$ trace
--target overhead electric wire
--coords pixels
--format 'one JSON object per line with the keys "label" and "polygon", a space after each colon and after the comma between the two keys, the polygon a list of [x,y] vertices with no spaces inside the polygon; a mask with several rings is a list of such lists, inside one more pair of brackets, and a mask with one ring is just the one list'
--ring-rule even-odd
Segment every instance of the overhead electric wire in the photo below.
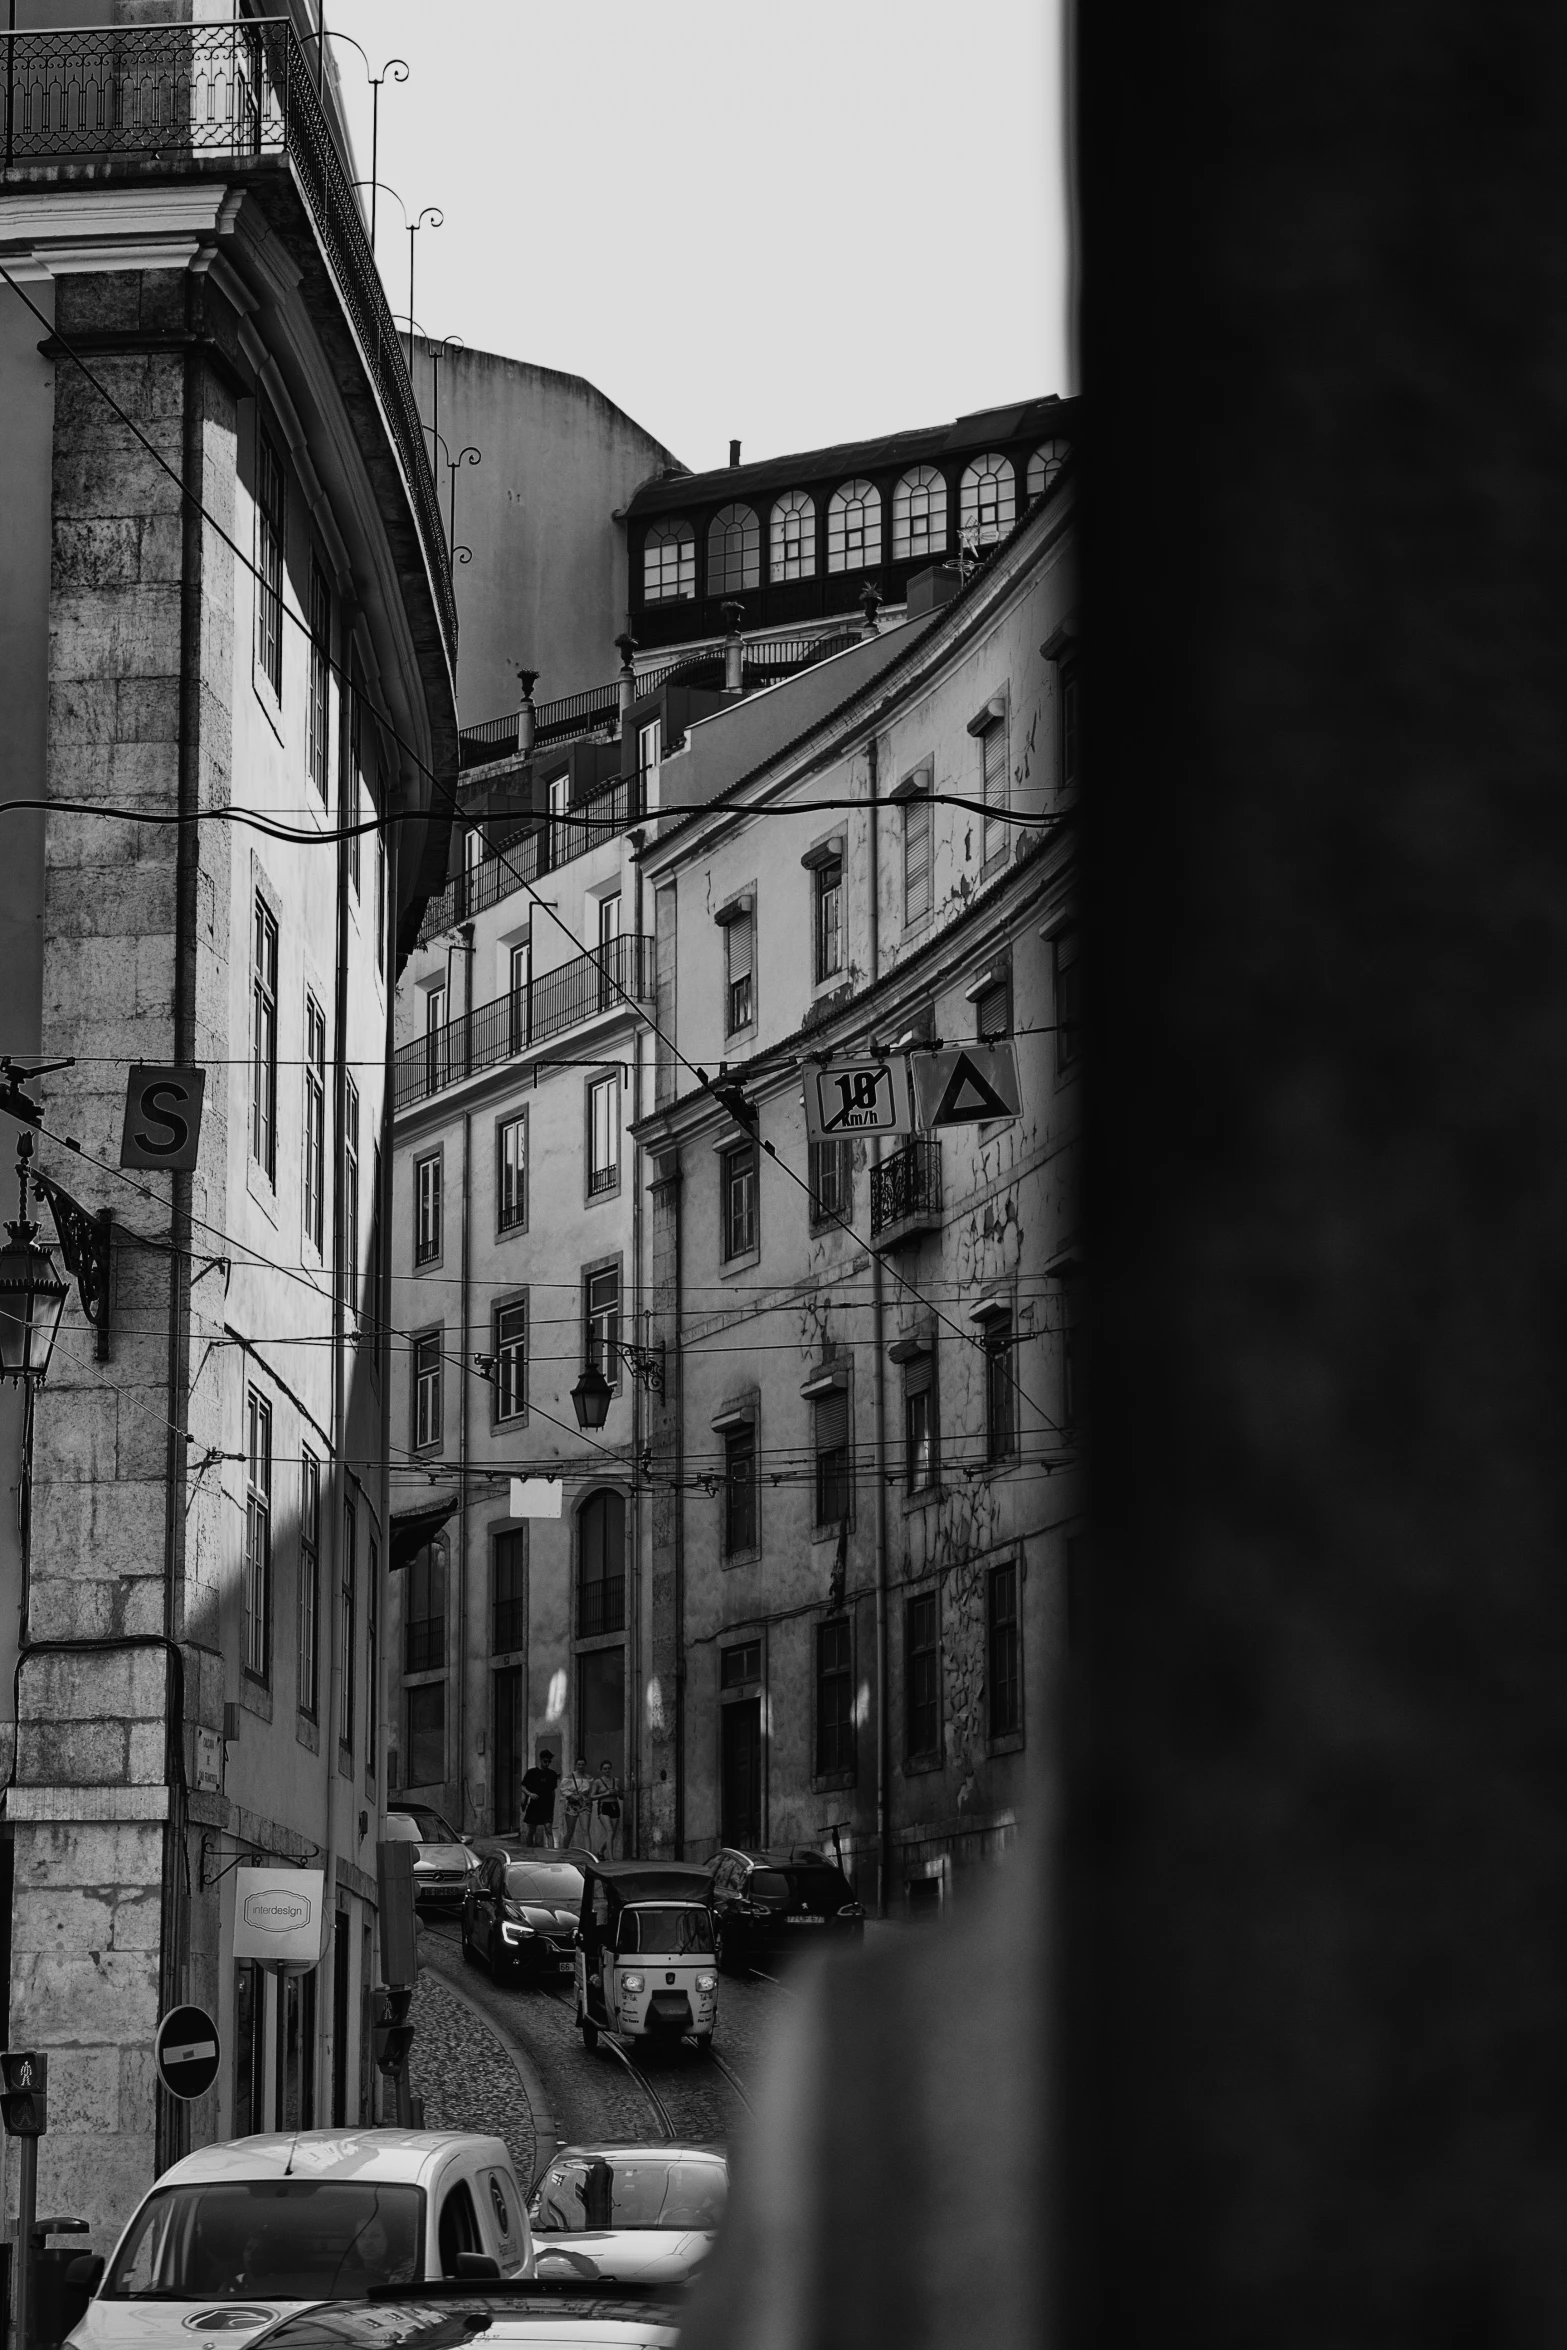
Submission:
{"label": "overhead electric wire", "polygon": [[[67,355],[175,485],[183,499],[191,504],[202,519],[231,551],[244,569],[260,584],[267,585],[259,566],[246,556],[232,537],[209,511],[201,499],[95,374],[67,337],[60,333],[23,291],[4,264],[0,262],[0,276]],[[744,1106],[751,1111],[751,1125],[739,1117],[717,1087],[739,1094],[738,1081],[721,1079],[715,1082],[669,1037],[605,964],[602,975],[630,1008],[634,1016],[644,1019],[649,1029],[677,1060],[695,1076],[702,1087],[750,1138],[810,1197],[815,1197],[807,1180],[779,1156],[775,1146],[761,1137],[755,1107],[749,1103]],[[393,722],[375,708],[375,704],[362,694],[342,665],[332,659],[329,649],[321,648],[305,616],[291,612],[285,600],[279,599],[282,611],[325,659],[328,667],[351,696],[356,695],[365,702],[372,715],[406,753],[435,789],[446,798],[454,815],[464,816],[456,793],[399,734]],[[514,878],[535,906],[548,914],[580,955],[591,951],[571,929],[551,903],[540,896],[531,883],[490,840],[485,833],[474,826],[484,847]],[[960,1328],[914,1285],[897,1265],[888,1259],[887,1268],[904,1291],[965,1343],[982,1348],[983,1341]],[[322,828],[296,837],[306,845],[351,837],[356,833],[377,829],[372,822],[340,829],[335,835]],[[853,1225],[835,1211],[829,1211],[831,1218],[861,1246],[867,1245]],[[1053,1418],[1020,1388],[1022,1397],[1048,1426],[1058,1427]],[[76,807],[74,802],[5,802],[9,806]],[[146,820],[138,810],[134,820],[185,821],[190,819],[182,815],[156,816]],[[844,801],[845,807],[861,807],[872,804],[863,798]],[[86,813],[107,812],[91,803],[84,803]],[[975,803],[975,812],[985,814],[985,804]],[[724,806],[733,808],[736,804],[725,802]],[[256,819],[258,829],[262,827],[262,820]],[[198,821],[202,812],[193,812]],[[697,811],[672,811],[678,813],[691,813]],[[247,813],[244,820],[251,821]]]}

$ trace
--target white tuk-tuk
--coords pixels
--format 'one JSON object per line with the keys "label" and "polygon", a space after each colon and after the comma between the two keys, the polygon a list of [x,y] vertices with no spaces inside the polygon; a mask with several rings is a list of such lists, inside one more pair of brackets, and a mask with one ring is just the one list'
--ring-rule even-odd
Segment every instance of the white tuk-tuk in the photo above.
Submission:
{"label": "white tuk-tuk", "polygon": [[688,1864],[651,1860],[603,1861],[586,1866],[580,1924],[575,1947],[577,2024],[589,2049],[596,2046],[600,2031],[615,2032],[628,2044],[693,2036],[700,2051],[710,2051],[716,2022],[718,1983],[706,1871]]}

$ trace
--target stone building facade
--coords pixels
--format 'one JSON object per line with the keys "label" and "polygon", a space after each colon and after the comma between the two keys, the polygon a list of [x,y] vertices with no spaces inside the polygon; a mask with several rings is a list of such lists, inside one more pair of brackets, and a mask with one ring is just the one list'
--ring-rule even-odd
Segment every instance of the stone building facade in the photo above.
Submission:
{"label": "stone building facade", "polygon": [[[948,603],[879,640],[880,664],[826,708],[785,723],[791,685],[779,686],[778,746],[755,757],[755,706],[704,720],[663,768],[663,817],[639,857],[658,942],[654,1106],[635,1131],[650,1172],[641,1282],[668,1375],[651,1409],[644,1587],[648,1593],[646,1771],[669,1794],[649,1823],[655,1847],[701,1857],[723,1846],[840,1848],[866,1902],[910,1913],[946,1901],[963,1870],[1009,1843],[1024,1803],[1029,1747],[1047,1740],[1083,1496],[1070,1298],[1078,1246],[1073,473],[1067,461]],[[804,1126],[803,1075],[832,1057],[1004,1037],[1016,1045],[1023,1115],[898,1142],[810,1144]]]}
{"label": "stone building facade", "polygon": [[[392,991],[399,953],[444,867],[456,749],[454,617],[441,521],[412,398],[355,206],[339,123],[297,38],[241,25],[126,24],[104,7],[104,32],[28,33],[16,43],[13,161],[0,194],[4,408],[6,786],[48,804],[9,835],[1,948],[6,1051],[72,1063],[46,1080],[40,1163],[90,1211],[114,1211],[107,1345],[71,1299],[30,1433],[5,1422],[22,1538],[2,1559],[7,1635],[20,1655],[4,1821],[14,1876],[6,1917],[7,2042],[49,2053],[52,2124],[40,2150],[39,2206],[88,2218],[101,2249],[155,2173],[189,2145],[278,2121],[358,2121],[372,2110],[366,1994],[376,1974],[374,1845],[383,1778],[378,1595],[388,1536],[381,1176]],[[235,1865],[256,1859],[323,1869],[329,1924],[322,1966],[287,1989],[232,1961]],[[131,1063],[201,1066],[206,1100],[195,1172],[123,1175],[117,1161]],[[214,2014],[224,2056],[217,2087],[191,2106],[156,2090],[151,2049],[159,2015],[187,2000]],[[64,109],[57,93],[72,78],[105,101]]]}

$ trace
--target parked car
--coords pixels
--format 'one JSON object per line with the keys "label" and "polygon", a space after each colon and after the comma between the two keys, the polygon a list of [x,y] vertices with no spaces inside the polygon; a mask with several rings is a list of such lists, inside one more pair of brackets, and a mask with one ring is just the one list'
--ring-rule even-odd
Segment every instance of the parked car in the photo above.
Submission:
{"label": "parked car", "polygon": [[586,2286],[528,2280],[471,2287],[444,2283],[412,2288],[407,2296],[382,2292],[373,2301],[323,2304],[285,2318],[265,2336],[266,2350],[447,2350],[480,2337],[488,2350],[564,2350],[564,2345],[604,2345],[606,2350],[667,2350],[676,2342],[680,2300],[669,2292],[609,2282]]}
{"label": "parked car", "polygon": [[690,2276],[711,2250],[727,2199],[729,2174],[723,2153],[712,2146],[600,2144],[573,2145],[558,2150],[533,2192],[529,2207],[537,2276],[590,2283],[602,2278],[668,2287]]}
{"label": "parked car", "polygon": [[412,1802],[399,1802],[388,1805],[385,1834],[388,1841],[411,1841],[419,1847],[413,1863],[415,1908],[457,1907],[480,1865],[477,1855],[470,1849],[470,1839],[460,1834],[432,1807]]}
{"label": "parked car", "polygon": [[500,2277],[530,2277],[534,2262],[525,2204],[502,2140],[468,2133],[384,2129],[324,2130],[259,2134],[202,2148],[167,2170],[133,2213],[69,2342],[78,2350],[149,2350],[154,2340],[189,2341],[203,2334],[250,2340],[290,2312],[315,2302],[355,2299],[375,2288],[467,2273],[477,2262]]}
{"label": "parked car", "polygon": [[572,1971],[574,1938],[578,1928],[584,1881],[581,1869],[547,1851],[493,1847],[470,1882],[462,1903],[462,1949],[469,1960],[485,1960],[496,1982],[547,1978]]}
{"label": "parked car", "polygon": [[776,1961],[806,1947],[862,1940],[865,1914],[846,1875],[836,1863],[809,1849],[751,1852],[721,1848],[710,1863],[708,1903],[713,1919],[717,1964],[727,1972],[744,1974],[753,1964]]}

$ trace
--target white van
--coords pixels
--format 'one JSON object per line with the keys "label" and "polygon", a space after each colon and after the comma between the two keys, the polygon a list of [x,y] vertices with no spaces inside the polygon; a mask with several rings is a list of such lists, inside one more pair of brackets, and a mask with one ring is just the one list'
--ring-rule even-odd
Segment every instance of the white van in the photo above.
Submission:
{"label": "white van", "polygon": [[221,2350],[311,2302],[361,2298],[372,2285],[415,2284],[435,2277],[530,2277],[535,2273],[529,2222],[505,2144],[497,2138],[465,2133],[377,2128],[256,2135],[206,2147],[163,2173],[128,2223],[80,2322],[67,2340],[79,2350],[150,2350],[154,2341],[186,2343],[190,2350]]}

